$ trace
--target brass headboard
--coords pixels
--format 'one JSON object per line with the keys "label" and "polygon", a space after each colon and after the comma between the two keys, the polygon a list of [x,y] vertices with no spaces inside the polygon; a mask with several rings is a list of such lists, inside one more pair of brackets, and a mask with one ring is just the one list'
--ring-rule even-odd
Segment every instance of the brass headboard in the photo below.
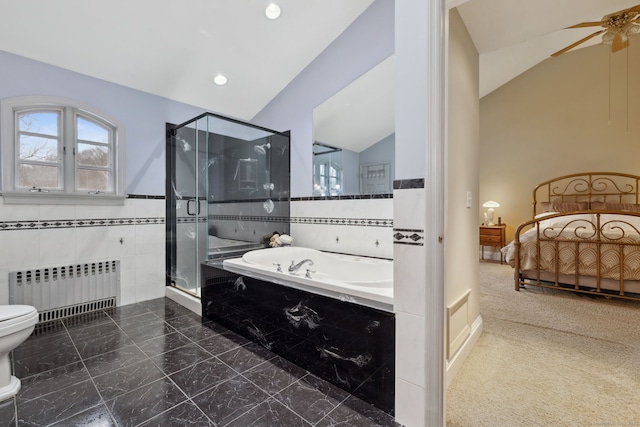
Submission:
{"label": "brass headboard", "polygon": [[562,176],[540,183],[534,188],[532,201],[533,209],[533,216],[539,213],[539,202],[588,202],[589,209],[593,201],[639,204],[640,200],[639,190],[640,176],[629,174],[613,172],[590,172]]}

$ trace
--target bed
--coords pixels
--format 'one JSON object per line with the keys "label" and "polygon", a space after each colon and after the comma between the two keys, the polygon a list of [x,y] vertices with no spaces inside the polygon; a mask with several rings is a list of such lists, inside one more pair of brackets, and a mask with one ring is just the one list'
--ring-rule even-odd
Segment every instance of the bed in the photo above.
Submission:
{"label": "bed", "polygon": [[630,299],[640,300],[640,195],[639,190],[640,176],[622,173],[598,172],[567,175],[546,181],[534,187],[532,200],[533,219],[520,224],[515,231],[514,240],[501,250],[505,259],[515,270],[515,290],[532,286]]}

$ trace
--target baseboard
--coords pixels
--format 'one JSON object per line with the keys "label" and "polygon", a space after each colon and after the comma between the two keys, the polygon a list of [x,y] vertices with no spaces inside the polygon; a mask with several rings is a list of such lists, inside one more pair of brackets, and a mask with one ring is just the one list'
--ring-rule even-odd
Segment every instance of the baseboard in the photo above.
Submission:
{"label": "baseboard", "polygon": [[479,314],[471,326],[471,331],[469,336],[454,355],[447,361],[445,378],[446,380],[446,387],[448,387],[453,380],[455,376],[462,366],[476,344],[482,333],[483,322],[482,318]]}
{"label": "baseboard", "polygon": [[166,297],[174,301],[195,313],[200,316],[202,315],[202,308],[200,299],[192,295],[185,292],[179,290],[171,286],[166,286]]}

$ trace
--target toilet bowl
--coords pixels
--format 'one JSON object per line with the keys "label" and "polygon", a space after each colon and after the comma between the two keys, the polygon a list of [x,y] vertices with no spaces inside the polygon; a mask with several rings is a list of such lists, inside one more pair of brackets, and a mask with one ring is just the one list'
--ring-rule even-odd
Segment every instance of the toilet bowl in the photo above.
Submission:
{"label": "toilet bowl", "polygon": [[12,350],[20,345],[29,337],[38,321],[38,312],[34,307],[25,305],[0,305],[0,401],[15,396],[20,389],[20,380],[12,374],[9,355]]}

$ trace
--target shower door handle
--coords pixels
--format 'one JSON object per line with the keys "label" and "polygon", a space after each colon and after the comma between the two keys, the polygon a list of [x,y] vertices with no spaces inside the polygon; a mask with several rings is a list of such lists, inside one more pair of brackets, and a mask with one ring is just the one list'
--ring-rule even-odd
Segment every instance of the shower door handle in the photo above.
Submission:
{"label": "shower door handle", "polygon": [[[194,199],[191,199],[187,201],[187,214],[192,216],[199,215],[200,215],[200,202],[198,198]],[[197,211],[195,212],[191,212],[191,202],[195,202],[197,207]]]}

